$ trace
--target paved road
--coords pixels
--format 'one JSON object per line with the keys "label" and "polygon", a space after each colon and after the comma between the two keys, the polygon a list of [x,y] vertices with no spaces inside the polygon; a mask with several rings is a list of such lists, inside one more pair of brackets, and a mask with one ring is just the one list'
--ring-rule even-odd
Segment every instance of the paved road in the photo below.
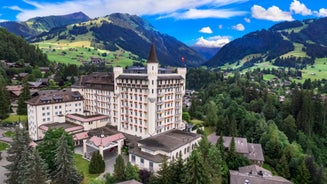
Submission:
{"label": "paved road", "polygon": [[[1,152],[3,153],[1,154],[2,158],[0,162],[0,183],[4,183],[5,177],[6,177],[5,174],[7,171],[7,169],[3,167],[9,164],[10,163],[6,160],[7,154],[6,150]],[[3,136],[4,132],[9,131],[7,130],[11,130],[12,129],[8,129],[0,128],[0,142],[12,143],[13,142],[11,138],[7,137],[5,137]]]}

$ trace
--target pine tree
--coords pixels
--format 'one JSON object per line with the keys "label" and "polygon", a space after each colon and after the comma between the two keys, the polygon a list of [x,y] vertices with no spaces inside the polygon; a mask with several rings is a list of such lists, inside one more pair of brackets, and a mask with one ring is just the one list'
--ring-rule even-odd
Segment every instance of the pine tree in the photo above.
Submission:
{"label": "pine tree", "polygon": [[10,112],[10,104],[8,91],[6,89],[6,84],[5,80],[1,74],[0,76],[0,119],[4,119],[8,117],[8,115]]}
{"label": "pine tree", "polygon": [[182,184],[185,177],[185,167],[184,162],[181,155],[179,155],[178,160],[177,158],[176,162],[171,163],[172,172],[172,176],[171,177],[172,183],[177,184]]}
{"label": "pine tree", "polygon": [[100,153],[98,152],[100,151],[96,151],[94,152],[93,152],[91,160],[89,166],[89,173],[92,174],[96,174],[103,173],[105,169],[105,163]]}
{"label": "pine tree", "polygon": [[53,184],[80,184],[81,180],[83,179],[81,175],[77,170],[74,163],[73,155],[73,151],[72,151],[64,134],[63,133],[59,141],[59,144],[56,151],[55,164],[56,170],[52,173],[53,175]]}
{"label": "pine tree", "polygon": [[153,183],[164,184],[168,184],[173,183],[171,179],[172,174],[171,170],[172,171],[170,166],[168,164],[167,159],[165,156],[162,161],[160,169],[157,173]]}
{"label": "pine tree", "polygon": [[115,161],[114,167],[114,171],[113,175],[115,179],[117,182],[124,181],[125,179],[125,165],[123,157],[120,155],[119,154]]}
{"label": "pine tree", "polygon": [[23,86],[23,90],[19,97],[18,102],[17,114],[20,115],[27,115],[27,106],[25,102],[26,101],[30,99],[31,97],[28,85],[27,86],[27,81],[24,81]]}
{"label": "pine tree", "polygon": [[17,180],[17,184],[23,184],[25,180],[29,177],[26,173],[27,169],[25,166],[31,161],[31,148],[27,146],[25,146],[23,150],[22,155],[17,167],[18,176]]}
{"label": "pine tree", "polygon": [[307,184],[311,183],[310,180],[310,173],[306,166],[304,159],[298,167],[297,175],[296,178],[295,183],[298,184]]}
{"label": "pine tree", "polygon": [[204,163],[201,154],[198,150],[194,150],[191,155],[188,159],[186,165],[186,169],[184,181],[185,184],[205,184],[209,183],[209,180],[208,169]]}
{"label": "pine tree", "polygon": [[45,162],[40,156],[37,150],[35,149],[34,148],[30,154],[30,158],[29,161],[25,166],[25,175],[27,176],[24,181],[23,184],[42,184],[47,183],[48,179],[49,181],[48,175],[47,166],[45,163]]}
{"label": "pine tree", "polygon": [[125,179],[127,180],[131,180],[133,179],[138,181],[140,180],[139,175],[139,170],[137,166],[133,166],[129,161],[126,165],[125,170]]}
{"label": "pine tree", "polygon": [[222,182],[222,171],[224,167],[222,166],[224,165],[221,157],[221,152],[220,154],[219,148],[215,147],[216,146],[211,146],[209,150],[208,155],[207,163],[209,167],[208,168],[210,180],[210,183],[215,184],[223,183]]}
{"label": "pine tree", "polygon": [[8,172],[9,173],[6,173],[7,178],[6,181],[7,184],[16,184],[20,182],[18,181],[19,171],[18,166],[22,158],[24,151],[28,146],[31,141],[27,132],[26,129],[22,129],[16,128],[15,132],[15,136],[13,138],[13,142],[11,146],[8,150],[8,154],[7,159],[10,163],[9,165],[5,166],[7,168]]}
{"label": "pine tree", "polygon": [[70,135],[61,128],[57,129],[49,129],[46,133],[44,137],[42,143],[38,144],[37,148],[41,157],[45,160],[49,170],[49,173],[51,173],[56,169],[55,164],[55,159],[57,151],[57,147],[60,143],[60,138],[64,135],[66,140],[68,143],[70,149],[73,153],[74,145],[74,144],[72,136]]}

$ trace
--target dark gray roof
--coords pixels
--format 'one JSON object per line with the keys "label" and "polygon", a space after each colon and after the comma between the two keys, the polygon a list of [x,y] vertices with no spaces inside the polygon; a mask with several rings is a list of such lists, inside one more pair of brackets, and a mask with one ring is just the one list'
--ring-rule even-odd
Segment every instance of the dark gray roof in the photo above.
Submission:
{"label": "dark gray roof", "polygon": [[[256,161],[264,161],[264,157],[261,144],[258,144],[248,143],[246,138],[234,137],[236,152],[242,154],[251,160]],[[217,141],[219,137],[216,135],[212,134],[208,136],[208,141],[212,144],[216,144]],[[229,137],[223,136],[224,143],[224,147],[229,149],[231,141],[232,137]]]}
{"label": "dark gray roof", "polygon": [[26,101],[27,104],[36,105],[52,104],[57,103],[62,103],[74,101],[80,101],[84,100],[83,96],[77,91],[63,90],[56,90],[58,91],[53,91],[42,93],[42,94],[30,99],[31,100]]}
{"label": "dark gray roof", "polygon": [[184,79],[182,76],[178,75],[158,75],[158,80],[174,80],[175,79],[179,80]]}
{"label": "dark gray roof", "polygon": [[164,155],[160,154],[154,155],[144,152],[142,152],[140,148],[136,147],[135,147],[131,149],[129,149],[129,154],[133,154],[137,156],[138,156],[147,160],[149,160],[156,163],[161,163],[163,159]]}
{"label": "dark gray roof", "polygon": [[120,75],[116,78],[121,79],[132,79],[147,80],[148,78],[148,76],[146,75],[137,75],[133,74],[135,75],[121,74],[123,75]]}
{"label": "dark gray roof", "polygon": [[130,180],[122,182],[116,183],[119,184],[143,184],[139,182],[133,179],[134,180]]}
{"label": "dark gray roof", "polygon": [[242,184],[248,182],[248,183],[263,184],[289,184],[293,183],[284,178],[279,176],[273,176],[271,172],[263,168],[256,165],[248,165],[250,166],[241,167],[240,166],[239,171],[230,170],[230,184]]}
{"label": "dark gray roof", "polygon": [[199,138],[200,136],[199,134],[191,133],[182,131],[180,130],[175,129],[150,137],[146,138],[137,142],[142,145],[140,145],[140,147],[155,151],[157,150],[161,150],[166,152],[170,152],[177,149],[178,148]]}
{"label": "dark gray roof", "polygon": [[114,90],[114,77],[113,73],[103,72],[95,72],[88,75],[84,75],[79,78],[79,80],[72,86],[75,87],[79,88],[81,87],[85,87],[93,89],[106,89],[112,91]]}
{"label": "dark gray roof", "polygon": [[247,157],[251,160],[264,161],[264,157],[261,144],[258,144],[248,143],[248,147],[249,153],[248,151]]}

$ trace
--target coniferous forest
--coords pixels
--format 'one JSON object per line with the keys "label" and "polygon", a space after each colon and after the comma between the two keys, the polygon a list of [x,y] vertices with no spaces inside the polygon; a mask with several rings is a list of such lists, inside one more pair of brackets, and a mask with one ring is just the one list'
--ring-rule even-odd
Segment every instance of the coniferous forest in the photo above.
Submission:
{"label": "coniferous forest", "polygon": [[203,69],[189,69],[187,76],[187,87],[198,90],[198,94],[193,97],[189,113],[192,118],[204,120],[205,126],[214,126],[217,135],[241,137],[246,137],[250,142],[261,143],[265,157],[265,162],[264,166],[275,173],[288,179],[296,183],[327,183],[325,167],[327,163],[327,141],[326,137],[327,123],[326,125],[327,103],[325,97],[325,92],[326,80],[305,80],[303,84],[293,82],[287,83],[287,71],[280,70],[279,74],[286,73],[277,80],[267,81],[263,80],[263,71],[258,69],[241,74],[235,71],[233,76],[227,77],[223,72],[217,71],[216,72]]}

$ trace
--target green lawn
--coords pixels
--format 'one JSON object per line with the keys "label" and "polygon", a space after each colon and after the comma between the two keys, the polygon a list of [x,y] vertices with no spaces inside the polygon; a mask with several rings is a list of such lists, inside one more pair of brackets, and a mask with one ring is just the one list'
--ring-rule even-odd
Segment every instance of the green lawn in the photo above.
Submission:
{"label": "green lawn", "polygon": [[12,131],[6,131],[4,134],[4,136],[9,137],[14,137],[15,133]]}
{"label": "green lawn", "polygon": [[74,160],[77,168],[82,174],[83,172],[84,177],[83,184],[87,184],[90,180],[95,178],[99,176],[99,174],[89,174],[88,169],[89,163],[90,162],[82,158],[82,155],[78,154],[74,154]]}
{"label": "green lawn", "polygon": [[206,136],[207,136],[215,132],[215,128],[213,127],[204,127],[204,131]]}
{"label": "green lawn", "polygon": [[269,74],[265,74],[264,73],[263,78],[265,81],[269,81],[276,77],[275,75]]}
{"label": "green lawn", "polygon": [[3,120],[3,122],[14,123],[18,121],[23,122],[27,122],[27,116],[25,115],[12,115],[7,118]]}
{"label": "green lawn", "polygon": [[1,142],[0,143],[0,151],[2,151],[10,147],[9,146],[7,143]]}

